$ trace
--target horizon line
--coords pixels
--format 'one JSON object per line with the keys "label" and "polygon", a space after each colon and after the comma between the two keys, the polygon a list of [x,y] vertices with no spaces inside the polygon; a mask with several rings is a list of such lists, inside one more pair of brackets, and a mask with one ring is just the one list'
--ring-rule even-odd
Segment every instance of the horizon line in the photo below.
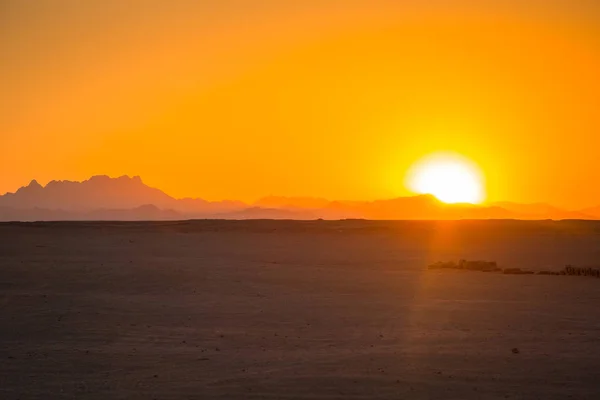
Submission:
{"label": "horizon line", "polygon": [[577,212],[598,206],[597,204],[574,208],[557,205],[545,201],[523,202],[523,203],[511,200],[499,200],[491,201],[485,200],[480,203],[460,202],[444,202],[431,193],[413,193],[406,195],[400,195],[391,197],[352,199],[331,199],[327,197],[312,195],[280,195],[271,193],[263,195],[251,201],[229,198],[209,199],[202,197],[194,197],[190,196],[182,197],[175,197],[159,187],[149,186],[140,175],[132,174],[113,175],[105,174],[96,174],[82,180],[58,179],[53,179],[49,180],[43,185],[35,178],[31,179],[28,184],[21,186],[12,192],[8,191],[0,194],[0,196],[4,196],[8,194],[14,194],[21,189],[29,186],[35,183],[44,188],[53,183],[82,183],[87,182],[95,178],[107,178],[114,180],[126,178],[130,180],[136,180],[150,188],[155,189],[176,200],[202,200],[213,203],[226,202],[237,202],[249,205],[254,205],[263,200],[271,197],[289,199],[299,199],[320,200],[332,203],[338,202],[343,203],[351,203],[356,202],[371,203],[379,201],[387,201],[405,198],[428,197],[433,198],[442,205],[455,206],[466,205],[476,207],[500,207],[498,203],[510,203],[520,205],[534,206],[534,205],[555,207],[563,211],[572,212]]}

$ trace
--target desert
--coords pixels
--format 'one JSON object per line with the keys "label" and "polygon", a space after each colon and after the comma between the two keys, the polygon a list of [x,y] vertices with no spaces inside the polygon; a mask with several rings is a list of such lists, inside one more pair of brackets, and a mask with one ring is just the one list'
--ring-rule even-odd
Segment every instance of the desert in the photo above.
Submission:
{"label": "desert", "polygon": [[431,271],[426,265],[444,259],[494,259],[499,266],[537,270],[562,270],[567,264],[594,265],[599,253],[599,222],[590,221],[231,221],[201,220],[157,222],[50,222],[0,224],[0,394],[3,399],[169,399],[192,398],[229,399],[506,399],[593,399],[600,388],[597,378],[600,322],[600,280],[577,276],[509,275],[467,271]]}

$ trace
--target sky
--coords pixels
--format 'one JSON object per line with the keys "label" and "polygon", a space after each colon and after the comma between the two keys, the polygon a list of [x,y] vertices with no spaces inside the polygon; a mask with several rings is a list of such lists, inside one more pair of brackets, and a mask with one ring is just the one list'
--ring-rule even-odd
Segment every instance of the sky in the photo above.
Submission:
{"label": "sky", "polygon": [[435,152],[456,152],[477,164],[485,176],[487,201],[547,202],[572,209],[600,204],[600,78],[600,7],[595,0],[488,1],[280,0],[188,0],[0,0],[0,193],[14,191],[34,178],[43,184],[51,180],[82,180],[94,175],[141,175],[145,182],[174,196],[251,201],[266,195],[309,196],[351,200],[368,200],[410,195],[404,178],[413,164]]}

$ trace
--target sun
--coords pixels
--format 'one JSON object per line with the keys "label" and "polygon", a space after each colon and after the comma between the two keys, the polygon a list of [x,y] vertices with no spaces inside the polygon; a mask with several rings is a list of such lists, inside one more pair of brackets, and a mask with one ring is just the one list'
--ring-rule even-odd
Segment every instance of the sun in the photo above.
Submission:
{"label": "sun", "polygon": [[451,153],[437,153],[424,158],[413,165],[407,176],[407,187],[416,193],[433,195],[441,201],[447,203],[481,203],[485,198],[483,176],[476,164],[462,156]]}

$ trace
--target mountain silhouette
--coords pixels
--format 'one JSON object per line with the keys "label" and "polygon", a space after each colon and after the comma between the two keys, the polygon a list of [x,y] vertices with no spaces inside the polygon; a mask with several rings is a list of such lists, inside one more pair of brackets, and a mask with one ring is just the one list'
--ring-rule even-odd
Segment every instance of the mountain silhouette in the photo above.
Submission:
{"label": "mountain silhouette", "polygon": [[305,220],[317,219],[317,216],[308,210],[295,210],[279,208],[250,207],[242,210],[227,213],[215,214],[212,218],[223,219],[282,219]]}
{"label": "mountain silhouette", "polygon": [[544,203],[532,203],[526,204],[510,202],[496,202],[491,204],[500,207],[509,211],[521,214],[524,219],[535,219],[541,217],[548,219],[588,219],[593,215],[589,215],[585,210],[577,211],[572,211],[564,210],[554,206]]}
{"label": "mountain silhouette", "polygon": [[51,210],[62,210],[72,212],[88,212],[96,210],[121,210],[132,209],[148,205],[152,205],[160,209],[169,209],[182,213],[197,214],[232,211],[247,207],[243,202],[211,202],[201,199],[175,199],[158,189],[147,186],[139,176],[130,177],[123,176],[114,179],[100,174],[82,182],[64,181],[52,181],[43,187],[35,179],[27,186],[21,188],[14,193],[8,193],[0,197],[0,207],[6,207],[19,209],[36,208]]}
{"label": "mountain silhouette", "polygon": [[173,204],[174,199],[158,189],[147,187],[142,181],[140,177],[132,177],[124,176],[117,178],[111,178],[107,176],[94,176],[84,182],[62,181],[51,181],[44,188],[34,179],[28,186],[20,188],[16,193],[0,196],[0,206],[20,208],[33,208],[60,209],[70,211],[89,211],[100,208],[113,209],[124,209],[133,208],[148,204],[152,204],[160,208],[170,208]]}
{"label": "mountain silhouette", "polygon": [[592,207],[581,210],[581,213],[594,219],[600,219],[600,206],[595,206],[597,207]]}
{"label": "mountain silhouette", "polygon": [[486,205],[460,204],[446,204],[431,195],[421,195],[374,201],[332,201],[320,198],[267,196],[252,204],[248,204],[238,201],[221,201],[213,202],[196,198],[176,199],[158,189],[146,185],[139,176],[123,176],[116,178],[100,175],[81,182],[71,181],[52,181],[43,187],[35,179],[15,192],[0,196],[0,221],[73,220],[175,220],[201,218],[230,219],[363,219],[386,220],[400,219],[407,220],[421,219],[425,220],[462,219],[600,219],[600,207],[577,211],[564,210],[544,203],[526,204],[507,202],[499,202]]}

